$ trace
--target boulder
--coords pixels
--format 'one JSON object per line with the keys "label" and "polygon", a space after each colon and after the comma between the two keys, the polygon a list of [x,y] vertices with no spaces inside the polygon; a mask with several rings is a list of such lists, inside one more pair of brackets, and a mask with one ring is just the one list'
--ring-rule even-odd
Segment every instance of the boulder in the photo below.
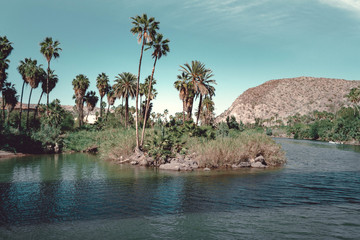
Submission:
{"label": "boulder", "polygon": [[202,170],[207,171],[211,171],[211,169],[209,168],[205,168]]}
{"label": "boulder", "polygon": [[159,167],[159,169],[166,170],[180,171],[180,167],[179,164],[171,163],[164,163],[166,164],[161,164]]}
{"label": "boulder", "polygon": [[266,164],[264,157],[261,155],[257,157],[253,160],[256,162],[259,162],[263,164],[263,165],[267,165]]}
{"label": "boulder", "polygon": [[253,162],[255,163],[251,163],[251,167],[254,168],[264,168],[268,167],[260,162]]}
{"label": "boulder", "polygon": [[237,164],[234,164],[230,167],[235,168],[240,168],[251,167],[251,163],[249,162],[241,162]]}
{"label": "boulder", "polygon": [[133,165],[137,165],[139,163],[136,161],[131,161],[130,164]]}

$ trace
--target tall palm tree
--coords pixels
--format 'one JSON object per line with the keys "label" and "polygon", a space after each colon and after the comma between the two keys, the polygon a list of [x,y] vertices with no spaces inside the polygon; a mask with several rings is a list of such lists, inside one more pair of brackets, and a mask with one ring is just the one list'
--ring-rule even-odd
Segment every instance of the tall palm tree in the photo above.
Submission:
{"label": "tall palm tree", "polygon": [[[44,93],[48,94],[47,91],[51,92],[55,87],[58,81],[58,77],[54,72],[54,70],[50,70],[49,75],[48,77],[47,74],[44,70],[40,73],[42,76],[41,80],[42,84],[41,86],[42,90],[37,106],[36,106],[34,118],[36,117],[41,100]],[[48,85],[47,83],[49,83],[49,87]],[[49,82],[46,81],[49,80]]]}
{"label": "tall palm tree", "polygon": [[174,86],[179,92],[179,97],[181,101],[182,99],[183,105],[183,113],[182,115],[183,119],[183,123],[185,123],[185,113],[187,108],[186,107],[186,102],[188,89],[189,75],[184,72],[182,72],[181,75],[177,75],[177,81],[174,82]]}
{"label": "tall palm tree", "polygon": [[159,22],[155,22],[155,18],[151,17],[149,19],[145,13],[141,16],[138,15],[134,17],[131,17],[133,26],[130,31],[133,35],[137,34],[138,43],[142,43],[141,50],[137,80],[136,91],[136,123],[135,121],[136,129],[136,150],[139,151],[140,149],[139,139],[138,122],[138,103],[139,87],[139,83],[141,67],[143,52],[145,44],[151,42],[155,35],[157,30],[159,29],[158,24],[159,26]]}
{"label": "tall palm tree", "polygon": [[155,71],[156,64],[158,59],[161,59],[162,56],[166,56],[167,54],[170,50],[169,45],[168,45],[170,41],[169,39],[163,39],[163,35],[161,34],[156,34],[151,42],[147,44],[148,48],[145,50],[152,48],[153,50],[152,56],[154,60],[154,63],[148,89],[148,94],[145,111],[143,126],[141,139],[140,146],[141,147],[143,146],[145,134],[145,130],[147,117],[150,101],[150,97],[152,86],[152,82]]}
{"label": "tall palm tree", "polygon": [[[43,74],[44,70],[41,68],[41,64],[40,66],[36,66],[36,72],[35,77],[30,79],[29,82],[29,84],[31,88],[29,96],[28,104],[27,119],[26,124],[28,130],[29,127],[29,121],[30,103],[33,89],[36,89],[41,81],[42,81]],[[34,60],[35,62],[37,61],[35,60]]]}
{"label": "tall palm tree", "polygon": [[203,115],[202,113],[203,119],[202,123],[206,125],[211,125],[214,117],[214,103],[210,97],[209,96],[205,96],[203,101],[202,104],[201,108],[203,109]]}
{"label": "tall palm tree", "polygon": [[[10,62],[7,58],[11,53],[13,49],[12,44],[13,43],[9,41],[6,36],[2,37],[0,35],[0,92],[2,92],[1,89],[2,89],[4,84],[7,77],[7,75],[6,70],[7,70],[9,66],[9,62]],[[6,108],[5,107],[4,103],[5,105],[4,99],[2,102],[2,109]],[[2,113],[2,117],[3,119],[5,118],[5,114],[4,109]],[[5,97],[3,96],[2,96],[3,98]]]}
{"label": "tall palm tree", "polygon": [[[55,40],[55,41],[50,37],[46,37],[40,44],[41,48],[40,51],[44,56],[46,59],[48,64],[47,73],[48,78],[47,79],[47,85],[49,88],[49,84],[50,66],[50,62],[53,57],[56,58],[60,57],[59,52],[63,50],[58,46],[60,45],[59,41]],[[48,115],[49,96],[49,90],[48,88],[46,92],[47,94],[47,113]]]}
{"label": "tall palm tree", "polygon": [[124,72],[120,74],[119,73],[117,77],[116,75],[115,83],[113,86],[114,91],[117,97],[125,99],[125,127],[127,127],[128,121],[129,106],[128,103],[129,97],[134,98],[136,94],[136,88],[137,90],[136,83],[136,76],[133,74],[128,72]]}
{"label": "tall palm tree", "polygon": [[[11,113],[18,102],[18,97],[17,92],[14,86],[14,84],[9,83],[5,83],[5,85],[2,92],[3,94],[3,101],[6,105],[7,111],[7,119],[6,121],[8,125],[9,119],[10,113]],[[3,110],[4,112],[4,109]]]}
{"label": "tall palm tree", "polygon": [[215,95],[215,88],[210,84],[216,84],[216,81],[211,79],[213,76],[212,71],[208,69],[207,69],[203,76],[199,77],[197,83],[197,93],[199,97],[199,104],[197,117],[196,121],[196,125],[198,125],[198,123],[202,108],[202,102],[203,96],[209,95],[211,97]]}
{"label": "tall palm tree", "polygon": [[32,90],[37,87],[41,78],[40,76],[41,68],[37,66],[37,61],[35,60],[31,60],[31,58],[25,58],[25,60],[24,61],[20,61],[20,65],[18,66],[18,70],[22,77],[24,81],[23,83],[21,96],[20,107],[20,114],[19,129],[21,129],[21,122],[22,108],[22,104],[23,92],[25,84],[30,84],[31,88],[28,105],[27,120],[27,128],[28,126],[29,106],[31,98]]}
{"label": "tall palm tree", "polygon": [[103,107],[102,102],[103,102],[103,98],[109,89],[109,77],[104,73],[100,73],[102,74],[99,74],[96,80],[97,82],[96,87],[98,88],[100,96],[100,118],[102,118]]}
{"label": "tall palm tree", "polygon": [[116,95],[113,89],[113,88],[110,87],[107,93],[108,108],[107,110],[106,117],[106,121],[109,113],[110,106],[114,105],[116,99]]}
{"label": "tall palm tree", "polygon": [[[212,77],[211,70],[205,68],[205,64],[204,64],[199,61],[196,60],[191,62],[191,65],[187,63],[184,64],[184,66],[180,66],[180,70],[185,73],[189,75],[194,88],[195,93],[200,95],[200,103],[202,100],[202,96],[206,89],[206,87],[202,84],[204,79],[207,74],[209,74],[209,78]],[[191,105],[190,118],[188,115],[188,118],[190,121],[191,117],[192,106]],[[193,104],[190,101],[189,104]],[[197,121],[196,125],[198,122],[198,116]],[[201,105],[202,104],[198,105],[201,106]]]}
{"label": "tall palm tree", "polygon": [[87,92],[84,98],[85,103],[86,101],[88,113],[87,114],[86,121],[88,121],[88,117],[90,112],[93,111],[99,99],[96,95],[96,92],[94,91],[91,91]]}
{"label": "tall palm tree", "polygon": [[79,113],[79,126],[80,128],[83,124],[83,117],[84,119],[83,111],[84,97],[87,89],[88,89],[90,82],[88,78],[84,75],[82,74],[80,74],[75,77],[72,82],[73,88],[75,92],[76,103],[77,109]]}

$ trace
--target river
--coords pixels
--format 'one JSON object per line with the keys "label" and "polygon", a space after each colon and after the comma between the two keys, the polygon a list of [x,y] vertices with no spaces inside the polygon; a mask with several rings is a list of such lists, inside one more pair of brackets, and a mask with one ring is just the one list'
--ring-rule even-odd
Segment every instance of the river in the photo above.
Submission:
{"label": "river", "polygon": [[355,146],[333,145],[328,143],[285,139],[277,139],[285,151],[288,161],[287,165],[278,169],[248,169],[220,171],[169,172],[126,165],[116,165],[100,160],[96,156],[83,154],[70,154],[31,156],[0,161],[0,239],[207,239],[360,239],[360,148]]}

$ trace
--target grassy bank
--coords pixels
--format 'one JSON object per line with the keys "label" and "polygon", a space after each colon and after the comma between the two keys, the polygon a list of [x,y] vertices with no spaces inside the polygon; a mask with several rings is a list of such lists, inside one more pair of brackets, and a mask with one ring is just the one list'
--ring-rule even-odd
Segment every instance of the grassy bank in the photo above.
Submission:
{"label": "grassy bank", "polygon": [[280,145],[276,144],[274,140],[262,133],[258,133],[253,131],[246,131],[231,137],[219,137],[214,140],[204,141],[199,141],[199,139],[191,139],[187,144],[190,152],[196,153],[197,157],[196,158],[200,167],[207,167],[214,168],[224,166],[229,166],[253,159],[260,155],[264,157],[269,166],[277,166],[285,164],[285,157]]}
{"label": "grassy bank", "polygon": [[[236,131],[232,131],[226,136],[216,134],[216,130],[209,128],[199,128],[188,129],[176,127],[178,128],[166,128],[149,131],[144,151],[149,156],[163,163],[167,162],[172,158],[179,154],[184,155],[192,155],[194,160],[198,162],[199,167],[208,167],[213,168],[229,166],[253,159],[260,155],[264,157],[269,166],[277,166],[285,164],[285,158],[280,146],[273,140],[265,134],[253,130],[249,130],[242,132]],[[66,150],[81,151],[97,148],[102,159],[113,159],[120,160],[125,159],[131,156],[136,145],[134,129],[109,129],[107,130],[90,132],[85,130],[67,134],[64,139],[64,145]]]}

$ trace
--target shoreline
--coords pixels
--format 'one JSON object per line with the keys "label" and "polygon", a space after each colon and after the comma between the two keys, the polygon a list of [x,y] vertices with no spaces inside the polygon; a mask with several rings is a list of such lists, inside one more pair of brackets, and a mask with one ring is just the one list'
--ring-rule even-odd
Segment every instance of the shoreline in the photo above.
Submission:
{"label": "shoreline", "polygon": [[19,157],[27,156],[30,154],[18,153],[9,152],[1,150],[0,151],[0,160],[5,159]]}

